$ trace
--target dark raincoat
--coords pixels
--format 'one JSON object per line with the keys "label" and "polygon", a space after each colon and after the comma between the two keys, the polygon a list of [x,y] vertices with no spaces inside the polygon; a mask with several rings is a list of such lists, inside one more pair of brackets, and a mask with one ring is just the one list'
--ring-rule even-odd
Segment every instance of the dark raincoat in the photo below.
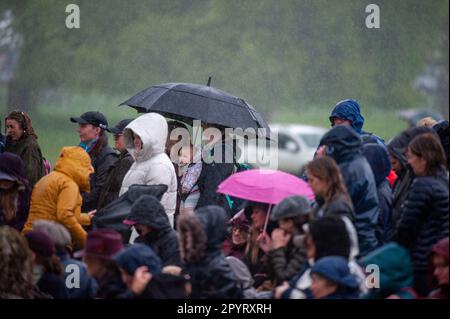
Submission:
{"label": "dark raincoat", "polygon": [[38,144],[36,139],[32,136],[28,135],[24,135],[20,140],[14,141],[8,138],[6,139],[5,152],[10,152],[15,154],[22,158],[23,162],[24,160],[26,174],[30,187],[33,188],[37,181],[44,176],[44,169],[43,158],[41,150]]}
{"label": "dark raincoat", "polygon": [[191,276],[192,290],[191,298],[196,299],[203,298],[214,299],[235,298],[242,298],[242,292],[237,284],[237,280],[228,263],[222,253],[222,243],[226,237],[227,215],[223,208],[216,206],[207,206],[197,210],[196,215],[202,224],[207,237],[207,245],[204,257],[200,262],[186,265],[186,271]]}
{"label": "dark raincoat", "polygon": [[361,153],[361,139],[354,130],[342,125],[334,127],[323,136],[320,144],[327,146],[327,155],[332,157],[336,161],[339,166],[347,187],[348,192],[352,200],[355,211],[355,225],[357,232],[360,251],[362,257],[378,246],[378,240],[376,234],[379,212],[379,205],[375,180],[374,176],[369,164],[365,158]]}
{"label": "dark raincoat", "polygon": [[123,179],[130,168],[134,161],[133,157],[126,150],[120,154],[117,160],[110,168],[106,182],[104,186],[100,191],[99,198],[97,205],[97,209],[101,209],[118,198]]}
{"label": "dark raincoat", "polygon": [[426,127],[415,127],[405,131],[393,138],[389,143],[387,147],[390,156],[396,158],[400,163],[403,168],[401,172],[396,172],[398,176],[393,188],[393,200],[392,205],[393,209],[392,216],[394,225],[397,225],[400,219],[402,207],[409,193],[411,184],[414,179],[414,174],[407,161],[405,153],[407,147],[411,140],[417,136],[422,134],[429,133],[435,134],[433,129]]}
{"label": "dark raincoat", "polygon": [[148,245],[161,259],[163,265],[175,265],[180,266],[181,264],[179,244],[177,234],[170,225],[168,217],[163,207],[159,202],[156,197],[147,195],[139,198],[139,200],[132,206],[130,214],[137,212],[142,215],[138,222],[140,224],[145,224],[151,228],[151,232],[145,236],[140,236],[134,241],[137,243],[142,243]]}
{"label": "dark raincoat", "polygon": [[391,163],[386,148],[376,144],[365,144],[362,149],[363,155],[365,156],[371,167],[374,175],[377,188],[377,192],[379,203],[380,211],[378,224],[380,233],[379,236],[380,241],[384,243],[390,239],[394,230],[394,226],[392,218],[392,206],[393,196],[391,187],[387,178],[391,170]]}

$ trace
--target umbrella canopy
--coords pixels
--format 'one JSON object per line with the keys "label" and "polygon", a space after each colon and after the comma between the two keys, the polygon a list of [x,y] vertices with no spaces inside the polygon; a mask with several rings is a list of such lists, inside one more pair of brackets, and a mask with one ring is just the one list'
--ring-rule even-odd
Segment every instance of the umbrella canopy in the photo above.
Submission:
{"label": "umbrella canopy", "polygon": [[269,135],[269,126],[262,116],[252,106],[242,99],[221,90],[209,86],[187,83],[167,83],[152,86],[138,93],[119,105],[127,105],[134,108],[139,112],[157,112],[167,117],[180,120],[191,119],[196,119],[207,123],[219,125],[224,127],[245,129],[250,128],[257,130],[260,128],[266,129],[266,135]]}
{"label": "umbrella canopy", "polygon": [[217,192],[252,201],[275,205],[282,201],[284,198],[295,195],[305,196],[310,200],[314,200],[314,193],[306,182],[295,176],[281,171],[261,169],[254,169],[233,174],[219,185]]}

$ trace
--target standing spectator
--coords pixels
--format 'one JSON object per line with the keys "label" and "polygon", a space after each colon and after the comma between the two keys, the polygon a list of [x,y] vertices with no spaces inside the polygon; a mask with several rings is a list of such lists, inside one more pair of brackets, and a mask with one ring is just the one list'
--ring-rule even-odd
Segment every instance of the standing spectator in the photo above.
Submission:
{"label": "standing spectator", "polygon": [[436,280],[439,288],[431,292],[428,298],[435,299],[448,299],[449,295],[448,293],[449,287],[449,237],[441,239],[438,243],[433,246],[433,250],[432,259],[434,270],[433,274]]}
{"label": "standing spectator", "polygon": [[365,120],[360,111],[360,107],[357,101],[351,99],[347,99],[341,101],[336,104],[331,113],[329,119],[332,126],[343,125],[353,128],[360,136],[369,135],[376,139],[378,144],[384,145],[384,140],[372,133],[367,132],[362,129],[364,124]]}
{"label": "standing spectator", "polygon": [[[139,117],[131,122],[124,130],[124,137],[126,148],[135,160],[122,182],[122,186],[119,195],[125,193],[131,185],[135,184],[154,185],[163,184],[168,186],[168,190],[163,196],[161,201],[169,220],[172,229],[174,225],[174,214],[176,205],[177,187],[177,179],[175,173],[174,167],[168,156],[164,153],[167,136],[167,123],[163,116],[156,113],[149,113]],[[136,236],[135,232],[131,239],[131,243]]]}
{"label": "standing spectator", "polygon": [[366,158],[370,165],[375,178],[380,209],[378,225],[379,229],[379,239],[382,244],[388,242],[392,235],[394,230],[394,226],[392,218],[392,204],[393,198],[392,189],[387,178],[391,170],[391,163],[386,148],[377,144],[365,144],[362,149],[362,153]]}
{"label": "standing spectator", "polygon": [[374,176],[369,164],[361,152],[362,141],[355,131],[343,125],[335,126],[323,136],[320,144],[324,146],[325,155],[332,157],[339,166],[342,175],[355,210],[355,225],[357,232],[360,251],[362,257],[378,246],[378,240],[376,234],[379,212],[379,205]]}
{"label": "standing spectator", "polygon": [[83,199],[82,208],[82,212],[88,212],[97,209],[98,203],[101,190],[105,187],[107,181],[108,173],[111,167],[117,159],[117,155],[108,144],[108,138],[105,132],[108,126],[107,118],[102,113],[91,111],[82,114],[80,117],[71,117],[70,121],[74,123],[78,123],[77,133],[79,134],[80,142],[79,146],[83,148],[90,156],[94,170],[93,174],[89,177],[90,189],[90,193],[82,192]]}
{"label": "standing spectator", "polygon": [[150,247],[161,259],[164,266],[172,265],[181,266],[180,253],[178,239],[176,232],[171,226],[164,208],[156,197],[149,195],[143,195],[135,202],[131,208],[130,213],[124,221],[124,224],[133,225],[140,236],[136,238],[135,243],[141,243]]}
{"label": "standing spectator", "polygon": [[42,293],[33,282],[32,259],[32,254],[28,246],[26,239],[22,236],[14,229],[8,226],[0,226],[0,299],[48,299],[52,296]]}
{"label": "standing spectator", "polygon": [[27,219],[30,205],[31,190],[28,185],[25,175],[25,167],[21,158],[14,154],[6,152],[0,154],[0,225],[8,225],[20,232],[22,229]]}
{"label": "standing spectator", "polygon": [[308,178],[308,182],[315,195],[315,199],[314,212],[315,218],[319,218],[331,215],[340,215],[347,216],[352,222],[355,219],[353,205],[344,182],[344,180],[336,163],[331,157],[325,156],[316,157],[316,158],[307,165],[306,173]]}
{"label": "standing spectator", "polygon": [[113,259],[116,254],[123,250],[122,238],[120,234],[113,230],[105,229],[99,229],[88,233],[86,245],[85,249],[77,252],[73,255],[77,258],[83,257],[83,260],[87,265],[88,272],[97,282],[98,287],[96,297],[102,299],[114,299],[123,298],[126,293],[127,289],[121,278],[121,274],[119,268]]}
{"label": "standing spectator", "polygon": [[200,192],[200,196],[196,208],[198,208],[210,205],[219,205],[229,212],[230,208],[223,194],[217,193],[218,185],[232,174],[235,168],[236,151],[232,144],[227,142],[224,129],[216,125],[205,123],[201,126],[204,130],[203,135],[208,138],[202,152],[202,170],[198,182]]}
{"label": "standing spectator", "polygon": [[69,294],[66,287],[64,279],[62,266],[59,259],[55,254],[55,246],[53,241],[46,233],[33,230],[24,235],[32,252],[33,272],[34,279],[38,287],[42,292],[50,294],[55,299],[69,299]]}
{"label": "standing spectator", "polygon": [[72,244],[75,249],[84,247],[86,239],[86,232],[81,225],[86,226],[90,225],[94,213],[85,214],[81,212],[82,197],[80,191],[89,191],[89,176],[93,171],[89,155],[81,147],[64,147],[61,152],[54,169],[50,174],[46,176],[37,183],[32,193],[29,215],[26,223],[22,232],[30,231],[35,220],[41,219],[55,221],[66,227],[70,234],[72,239]]}
{"label": "standing spectator", "polygon": [[123,135],[123,131],[126,126],[131,123],[132,119],[127,119],[120,121],[114,128],[107,128],[107,131],[114,134],[115,148],[119,152],[119,156],[116,162],[110,167],[105,185],[100,191],[99,198],[97,205],[97,209],[101,209],[119,197],[119,194],[123,179],[133,163],[134,160],[130,153],[126,149]]}
{"label": "standing spectator", "polygon": [[393,187],[392,218],[393,224],[395,228],[400,218],[401,209],[408,195],[409,190],[415,174],[408,163],[405,152],[408,145],[414,137],[427,133],[435,133],[430,127],[417,127],[406,130],[392,139],[389,143],[387,148],[388,150],[393,170],[397,173],[397,178]]}
{"label": "standing spectator", "polygon": [[[70,257],[68,249],[71,243],[71,238],[66,228],[60,224],[52,221],[42,220],[38,220],[33,223],[33,230],[47,234],[52,239],[55,244],[56,251],[56,255],[60,260],[63,268],[64,280],[71,282],[75,278],[79,279],[77,287],[68,287],[69,299],[90,299],[95,297],[97,288],[97,285],[95,281],[88,273],[86,264]],[[74,277],[73,274],[79,274],[79,276]]]}
{"label": "standing spectator", "polygon": [[222,207],[215,206],[209,206],[196,210],[196,215],[188,215],[180,216],[178,223],[178,229],[180,236],[180,247],[182,259],[186,265],[185,270],[191,276],[192,290],[191,298],[195,299],[204,298],[209,299],[242,298],[242,292],[237,285],[235,276],[221,251],[222,244],[226,236],[226,226],[227,214]]}
{"label": "standing spectator", "polygon": [[422,296],[429,295],[428,278],[428,264],[433,245],[449,234],[449,195],[448,174],[445,169],[446,164],[444,151],[440,142],[433,134],[422,134],[412,140],[406,152],[409,164],[412,168],[416,177],[412,183],[408,196],[402,208],[401,216],[393,239],[408,249],[412,258],[415,274],[414,289]]}
{"label": "standing spectator", "polygon": [[29,182],[30,188],[33,188],[37,181],[44,176],[44,163],[42,153],[37,141],[38,138],[32,126],[31,119],[27,113],[19,111],[13,111],[5,118],[6,134],[6,140],[5,151],[13,153],[21,157],[25,165],[26,175]]}

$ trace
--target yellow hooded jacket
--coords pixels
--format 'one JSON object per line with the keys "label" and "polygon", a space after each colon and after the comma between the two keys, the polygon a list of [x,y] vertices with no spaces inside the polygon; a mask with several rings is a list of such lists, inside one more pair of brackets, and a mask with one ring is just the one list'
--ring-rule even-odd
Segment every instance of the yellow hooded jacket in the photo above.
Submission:
{"label": "yellow hooded jacket", "polygon": [[35,186],[32,192],[29,215],[23,231],[25,233],[31,230],[33,222],[40,219],[55,221],[65,226],[71,235],[72,239],[72,244],[77,248],[83,248],[85,244],[87,234],[81,225],[90,225],[91,221],[88,215],[81,212],[82,199],[80,191],[89,191],[89,175],[94,172],[89,155],[82,148],[78,147],[63,147],[54,169],[51,173],[41,179]]}

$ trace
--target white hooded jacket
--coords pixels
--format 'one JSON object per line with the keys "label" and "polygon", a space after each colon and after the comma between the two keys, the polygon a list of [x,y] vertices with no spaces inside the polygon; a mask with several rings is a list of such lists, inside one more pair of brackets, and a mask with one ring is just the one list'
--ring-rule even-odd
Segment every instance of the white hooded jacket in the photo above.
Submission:
{"label": "white hooded jacket", "polygon": [[[119,195],[125,193],[131,185],[135,184],[144,185],[151,185],[164,184],[168,186],[168,190],[162,197],[161,202],[168,216],[171,226],[174,227],[174,215],[176,206],[177,186],[177,180],[174,167],[168,156],[165,153],[165,145],[168,132],[168,126],[164,117],[156,113],[147,113],[137,118],[127,125],[124,131],[124,137],[125,145],[128,151],[135,160],[128,172],[124,178]],[[140,151],[136,151],[132,136],[133,132],[141,138],[143,147]]]}

